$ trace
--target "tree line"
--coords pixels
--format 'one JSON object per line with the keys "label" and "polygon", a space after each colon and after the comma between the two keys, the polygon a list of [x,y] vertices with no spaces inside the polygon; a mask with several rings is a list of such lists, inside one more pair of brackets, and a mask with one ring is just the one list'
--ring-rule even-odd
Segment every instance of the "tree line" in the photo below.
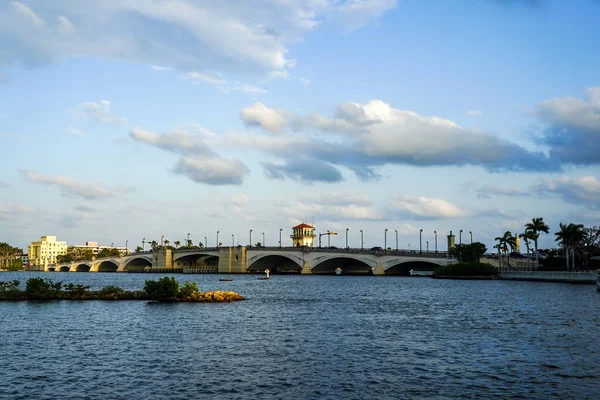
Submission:
{"label": "tree line", "polygon": [[0,269],[9,270],[19,270],[23,268],[22,260],[20,256],[23,254],[23,250],[19,248],[11,246],[11,245],[5,242],[0,242]]}

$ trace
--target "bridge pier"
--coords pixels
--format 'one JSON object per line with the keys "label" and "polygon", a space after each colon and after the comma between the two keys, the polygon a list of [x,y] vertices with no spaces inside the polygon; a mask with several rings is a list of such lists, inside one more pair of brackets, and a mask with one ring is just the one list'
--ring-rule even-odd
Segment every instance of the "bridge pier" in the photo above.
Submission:
{"label": "bridge pier", "polygon": [[247,250],[245,246],[239,246],[237,247],[224,247],[220,248],[218,267],[218,273],[234,274],[235,273],[247,273],[247,259],[246,250]]}
{"label": "bridge pier", "polygon": [[312,269],[309,261],[305,261],[302,269],[301,272],[302,275],[308,274],[312,274]]}
{"label": "bridge pier", "polygon": [[374,274],[374,275],[378,276],[382,276],[385,275],[384,269],[382,264],[378,262],[375,269]]}

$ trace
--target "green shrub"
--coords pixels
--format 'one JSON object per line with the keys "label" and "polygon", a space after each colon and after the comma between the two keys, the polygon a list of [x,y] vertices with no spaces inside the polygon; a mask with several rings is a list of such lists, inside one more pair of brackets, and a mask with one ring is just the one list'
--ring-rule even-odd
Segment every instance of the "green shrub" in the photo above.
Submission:
{"label": "green shrub", "polygon": [[62,282],[54,282],[48,279],[36,278],[29,278],[26,283],[26,287],[25,291],[29,299],[39,299],[54,298],[58,296],[61,292]]}
{"label": "green shrub", "polygon": [[498,276],[498,270],[493,265],[486,263],[468,262],[470,263],[458,263],[440,267],[435,270],[434,273],[435,276]]}
{"label": "green shrub", "polygon": [[191,296],[194,292],[198,292],[198,288],[196,283],[192,282],[186,281],[180,289],[178,295],[183,298]]}
{"label": "green shrub", "polygon": [[115,295],[119,295],[123,293],[124,293],[124,289],[114,285],[110,285],[101,289],[99,292],[102,295],[108,295],[106,296]]}
{"label": "green shrub", "polygon": [[148,280],[145,281],[144,291],[150,299],[159,301],[164,300],[173,299],[177,297],[179,290],[179,285],[177,281],[174,277],[162,277],[158,281]]}
{"label": "green shrub", "polygon": [[76,285],[72,283],[65,285],[65,289],[64,287],[65,292],[72,296],[76,297],[80,297],[87,293],[88,289],[89,290],[90,286],[87,286],[78,284]]}
{"label": "green shrub", "polygon": [[20,281],[16,280],[12,280],[14,281],[6,282],[0,282],[0,292],[14,292],[19,291]]}

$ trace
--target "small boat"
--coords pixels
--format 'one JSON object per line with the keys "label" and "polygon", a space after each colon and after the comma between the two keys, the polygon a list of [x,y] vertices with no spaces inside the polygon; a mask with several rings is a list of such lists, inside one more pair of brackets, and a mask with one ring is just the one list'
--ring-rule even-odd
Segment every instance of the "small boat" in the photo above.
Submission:
{"label": "small boat", "polygon": [[219,281],[225,281],[229,282],[227,281],[232,281],[232,279],[228,278],[220,278]]}

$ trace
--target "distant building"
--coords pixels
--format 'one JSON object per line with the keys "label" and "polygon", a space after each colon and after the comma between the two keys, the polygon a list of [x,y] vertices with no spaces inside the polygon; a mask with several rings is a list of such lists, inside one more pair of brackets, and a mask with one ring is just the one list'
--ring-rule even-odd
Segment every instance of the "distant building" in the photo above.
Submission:
{"label": "distant building", "polygon": [[28,254],[21,254],[20,256],[22,263],[23,267],[25,268],[29,266],[29,261]]}
{"label": "distant building", "polygon": [[67,245],[66,241],[57,241],[55,236],[42,236],[40,242],[32,242],[28,249],[28,258],[31,266],[43,266],[56,263],[58,255],[62,255],[67,254]]}
{"label": "distant building", "polygon": [[316,237],[314,227],[304,223],[303,223],[292,228],[293,233],[290,237],[292,238],[294,247],[299,247],[304,246],[309,247],[313,247],[314,238]]}
{"label": "distant building", "polygon": [[106,249],[118,249],[120,254],[123,255],[130,253],[126,247],[104,246],[98,244],[98,242],[93,242],[89,241],[82,245],[77,245],[69,246],[69,252],[74,250],[91,251],[93,255],[97,255],[101,250]]}

